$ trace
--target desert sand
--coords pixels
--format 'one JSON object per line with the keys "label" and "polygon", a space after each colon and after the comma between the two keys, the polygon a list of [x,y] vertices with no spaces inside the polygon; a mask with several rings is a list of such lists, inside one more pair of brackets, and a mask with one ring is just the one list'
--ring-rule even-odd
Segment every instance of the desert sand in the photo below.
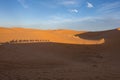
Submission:
{"label": "desert sand", "polygon": [[120,32],[120,28],[114,29],[115,30],[110,30],[95,32],[82,31],[66,30],[61,29],[59,30],[39,30],[35,29],[17,28],[7,28],[1,27],[0,30],[0,80],[120,80]]}

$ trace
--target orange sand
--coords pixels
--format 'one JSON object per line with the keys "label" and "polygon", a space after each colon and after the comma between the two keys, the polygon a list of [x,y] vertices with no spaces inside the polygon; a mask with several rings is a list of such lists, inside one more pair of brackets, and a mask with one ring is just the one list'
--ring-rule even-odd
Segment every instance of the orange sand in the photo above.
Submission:
{"label": "orange sand", "polygon": [[78,34],[82,34],[86,32],[79,31],[67,30],[36,30],[32,29],[16,28],[0,28],[0,37],[1,35],[0,41],[1,43],[6,42],[8,42],[12,40],[49,40],[51,42],[61,43],[76,44],[102,44],[106,41],[102,38],[97,40],[91,40],[83,39],[77,36],[74,35]]}
{"label": "orange sand", "polygon": [[[106,31],[94,32],[76,31],[70,30],[37,30],[33,29],[15,28],[0,28],[0,76],[0,80],[120,80],[120,33],[119,29],[110,30]],[[9,44],[5,42],[8,42],[12,40],[39,40],[35,42],[35,41],[31,42],[11,43]],[[38,41],[43,40],[40,42]]]}

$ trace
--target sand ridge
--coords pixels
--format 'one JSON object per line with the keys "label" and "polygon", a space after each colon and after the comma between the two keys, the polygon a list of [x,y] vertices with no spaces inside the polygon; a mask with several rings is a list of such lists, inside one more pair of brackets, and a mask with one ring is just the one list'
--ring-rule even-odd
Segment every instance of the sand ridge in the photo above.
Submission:
{"label": "sand ridge", "polygon": [[[94,32],[75,31],[71,30],[41,30],[17,28],[0,28],[0,41],[3,45],[0,45],[0,80],[120,80],[120,50],[120,31],[116,29],[106,31]],[[3,43],[8,41],[11,41],[11,43],[7,43],[3,44]]]}
{"label": "sand ridge", "polygon": [[65,30],[37,30],[33,29],[17,28],[0,28],[1,37],[0,42],[8,42],[14,40],[36,40],[55,42],[61,43],[76,44],[103,44],[104,42],[104,40],[100,40],[103,38],[96,40],[91,40],[83,39],[74,35],[79,34],[87,33],[83,31]]}

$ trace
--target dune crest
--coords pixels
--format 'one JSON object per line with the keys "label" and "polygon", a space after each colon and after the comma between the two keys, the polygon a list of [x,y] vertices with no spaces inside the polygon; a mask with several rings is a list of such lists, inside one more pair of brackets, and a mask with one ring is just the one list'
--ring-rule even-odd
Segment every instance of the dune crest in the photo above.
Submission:
{"label": "dune crest", "polygon": [[5,28],[0,28],[0,80],[120,80],[120,36],[120,32],[116,29],[106,31],[92,32],[75,31],[71,30],[37,30],[33,29]]}
{"label": "dune crest", "polygon": [[[111,41],[109,42],[115,41],[115,38],[111,38],[116,36],[110,36],[113,35],[119,34],[119,31],[113,30],[104,31],[98,32],[90,32],[70,30],[39,30],[35,29],[19,28],[2,28],[4,27],[0,28],[0,43],[7,43],[5,42],[10,43],[8,42],[17,43],[29,43],[44,42],[52,42],[59,43],[74,44],[83,44],[87,45],[100,44],[104,44],[104,43],[108,41],[108,42]],[[119,30],[120,30],[120,28],[116,29]],[[109,41],[107,38],[110,38]],[[107,39],[107,41],[105,40]]]}
{"label": "dune crest", "polygon": [[28,43],[43,42],[49,42],[47,41],[52,42],[59,43],[74,44],[103,44],[104,42],[105,41],[101,42],[101,40],[91,40],[83,39],[79,37],[73,35],[87,33],[83,31],[66,30],[37,30],[33,29],[19,28],[0,28],[1,37],[0,42],[3,43],[7,43],[5,42],[12,43],[10,42],[15,43]]}
{"label": "dune crest", "polygon": [[89,45],[98,44],[104,44],[105,43],[105,39],[103,37],[102,39],[96,40],[83,40],[83,43],[78,43],[81,44]]}

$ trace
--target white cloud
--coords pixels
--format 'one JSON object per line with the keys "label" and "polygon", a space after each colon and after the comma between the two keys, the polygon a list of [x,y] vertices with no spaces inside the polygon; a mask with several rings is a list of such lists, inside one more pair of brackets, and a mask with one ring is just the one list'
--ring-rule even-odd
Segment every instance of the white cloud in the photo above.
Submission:
{"label": "white cloud", "polygon": [[71,9],[70,12],[74,13],[78,13],[79,11],[76,9]]}
{"label": "white cloud", "polygon": [[25,2],[27,1],[25,0],[17,0],[24,8],[28,8],[28,6]]}
{"label": "white cloud", "polygon": [[87,3],[87,7],[89,8],[93,8],[94,7],[92,3],[88,2]]}
{"label": "white cloud", "polygon": [[66,5],[72,5],[77,3],[74,1],[64,1],[63,4]]}
{"label": "white cloud", "polygon": [[65,0],[60,3],[65,6],[72,5],[76,5],[78,3],[74,0]]}

